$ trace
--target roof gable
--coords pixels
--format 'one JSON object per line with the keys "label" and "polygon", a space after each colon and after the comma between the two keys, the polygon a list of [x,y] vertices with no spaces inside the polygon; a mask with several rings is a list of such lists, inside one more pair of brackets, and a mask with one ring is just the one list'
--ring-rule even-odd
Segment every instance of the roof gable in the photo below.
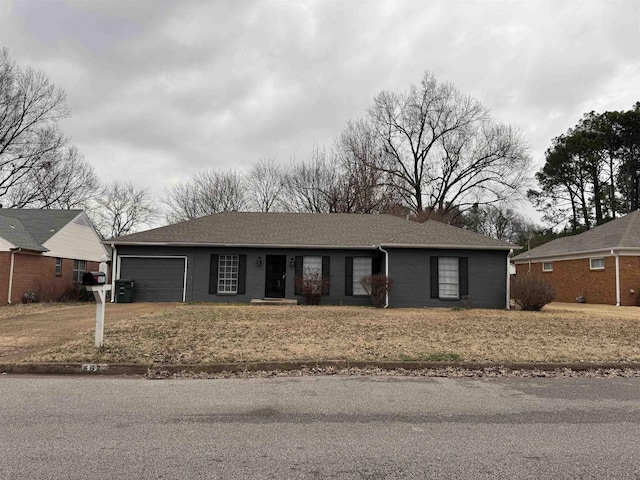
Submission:
{"label": "roof gable", "polygon": [[260,246],[346,248],[409,247],[477,248],[511,249],[516,246],[434,221],[421,224],[390,215],[377,214],[266,213],[252,212],[223,212],[106,241],[117,245],[128,244],[216,245]]}
{"label": "roof gable", "polygon": [[66,225],[81,214],[83,210],[46,210],[24,209],[0,209],[0,235],[15,245],[16,248],[21,248],[43,252],[48,250],[42,245]]}
{"label": "roof gable", "polygon": [[516,256],[514,260],[532,259],[546,257],[568,255],[605,250],[618,249],[640,249],[640,211],[636,210],[622,217],[601,225],[577,235],[559,238]]}

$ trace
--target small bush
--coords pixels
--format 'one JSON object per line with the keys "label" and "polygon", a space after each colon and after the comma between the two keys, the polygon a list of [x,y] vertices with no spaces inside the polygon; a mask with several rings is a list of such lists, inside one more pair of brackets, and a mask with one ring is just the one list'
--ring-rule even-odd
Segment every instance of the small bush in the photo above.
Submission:
{"label": "small bush", "polygon": [[34,303],[38,303],[39,301],[39,293],[31,289],[29,289],[23,294],[22,298],[22,302],[23,304]]}
{"label": "small bush", "polygon": [[297,276],[295,279],[295,284],[297,289],[305,299],[306,303],[309,305],[319,305],[323,296],[328,294],[329,286],[329,280],[318,273],[313,273],[302,276]]}
{"label": "small bush", "polygon": [[57,299],[57,301],[62,303],[71,302],[89,302],[96,301],[92,292],[87,291],[86,287],[77,284],[72,286],[71,286],[62,293]]}
{"label": "small bush", "polygon": [[547,304],[553,301],[555,294],[553,287],[551,283],[538,274],[528,273],[523,274],[519,274],[512,279],[511,290],[511,295],[517,306],[523,310],[532,311],[539,311]]}
{"label": "small bush", "polygon": [[391,290],[393,282],[391,278],[383,274],[374,274],[362,278],[360,282],[363,287],[371,299],[372,303],[375,308],[382,308],[385,304],[387,295]]}

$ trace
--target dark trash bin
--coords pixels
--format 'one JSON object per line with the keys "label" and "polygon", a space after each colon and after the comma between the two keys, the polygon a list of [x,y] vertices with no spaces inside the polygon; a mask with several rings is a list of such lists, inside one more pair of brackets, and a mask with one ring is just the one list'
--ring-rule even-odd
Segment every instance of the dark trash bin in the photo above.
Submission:
{"label": "dark trash bin", "polygon": [[120,280],[115,280],[115,299],[117,303],[132,303],[134,299],[134,281],[132,280],[118,279]]}

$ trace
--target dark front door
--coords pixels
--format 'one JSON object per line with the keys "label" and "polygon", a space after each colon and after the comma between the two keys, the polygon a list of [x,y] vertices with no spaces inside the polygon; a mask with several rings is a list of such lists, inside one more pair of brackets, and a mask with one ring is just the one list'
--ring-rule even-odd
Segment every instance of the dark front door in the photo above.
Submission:
{"label": "dark front door", "polygon": [[286,255],[266,255],[266,277],[265,298],[285,298],[286,271]]}

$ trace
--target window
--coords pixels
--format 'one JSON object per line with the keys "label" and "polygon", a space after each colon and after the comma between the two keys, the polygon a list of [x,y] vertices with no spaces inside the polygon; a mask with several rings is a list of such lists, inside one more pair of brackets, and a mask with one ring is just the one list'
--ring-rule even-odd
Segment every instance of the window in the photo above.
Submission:
{"label": "window", "polygon": [[591,258],[590,261],[590,269],[593,270],[603,270],[605,267],[604,258]]}
{"label": "window", "polygon": [[542,271],[545,272],[552,272],[553,270],[553,263],[551,262],[543,262],[542,265]]}
{"label": "window", "polygon": [[[295,295],[302,295],[302,284],[312,280],[316,283],[318,288],[322,288],[322,295],[329,295],[330,275],[330,256],[296,256],[294,261],[295,263]],[[302,278],[302,282],[298,281]]]}
{"label": "window", "polygon": [[459,292],[458,257],[438,257],[438,274],[439,294],[439,298],[451,299],[455,299],[459,298]]}
{"label": "window", "polygon": [[430,294],[431,298],[448,300],[456,300],[464,298],[469,295],[469,265],[468,257],[438,257],[434,256],[430,258]]}
{"label": "window", "polygon": [[368,295],[361,283],[361,278],[371,275],[372,271],[372,257],[353,257],[353,295]]}
{"label": "window", "polygon": [[82,277],[83,275],[86,271],[86,261],[82,260],[74,260],[73,275],[73,279],[74,283],[82,283]]}
{"label": "window", "polygon": [[238,287],[239,255],[219,255],[218,270],[218,293],[225,293],[234,294],[238,293]]}
{"label": "window", "polygon": [[62,276],[62,266],[63,262],[62,258],[56,258],[55,261],[55,276],[58,277]]}

